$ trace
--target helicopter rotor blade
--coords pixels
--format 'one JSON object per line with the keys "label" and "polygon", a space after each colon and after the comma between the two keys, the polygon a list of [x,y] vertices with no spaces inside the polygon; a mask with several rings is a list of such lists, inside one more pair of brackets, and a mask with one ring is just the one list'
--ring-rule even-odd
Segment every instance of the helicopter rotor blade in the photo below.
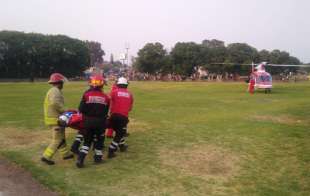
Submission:
{"label": "helicopter rotor blade", "polygon": [[299,65],[295,65],[281,64],[267,64],[267,66],[282,67],[309,67],[310,69],[310,65],[305,65],[301,64]]}
{"label": "helicopter rotor blade", "polygon": [[[310,65],[303,65],[305,64],[296,65],[280,64],[275,64],[265,63],[266,66],[281,67],[309,67],[310,69]],[[211,63],[211,65],[240,65],[251,66],[255,65],[253,66],[257,66],[263,63],[257,63],[247,64],[231,63]]]}
{"label": "helicopter rotor blade", "polygon": [[246,64],[232,63],[211,63],[211,65],[248,65],[246,66],[259,65],[257,64]]}

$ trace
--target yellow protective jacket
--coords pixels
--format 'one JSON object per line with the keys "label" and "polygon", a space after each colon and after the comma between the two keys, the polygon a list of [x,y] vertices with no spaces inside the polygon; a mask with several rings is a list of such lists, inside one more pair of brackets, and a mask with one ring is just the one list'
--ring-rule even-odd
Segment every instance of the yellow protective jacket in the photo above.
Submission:
{"label": "yellow protective jacket", "polygon": [[65,111],[64,104],[64,98],[62,93],[61,90],[56,87],[52,87],[47,93],[44,102],[44,116],[45,124],[48,125],[57,125],[57,121],[59,116],[60,115]]}

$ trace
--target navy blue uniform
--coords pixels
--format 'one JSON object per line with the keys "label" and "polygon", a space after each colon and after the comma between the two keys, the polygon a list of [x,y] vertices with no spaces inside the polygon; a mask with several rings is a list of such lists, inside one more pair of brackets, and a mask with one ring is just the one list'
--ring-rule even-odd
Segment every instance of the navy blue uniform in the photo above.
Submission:
{"label": "navy blue uniform", "polygon": [[84,143],[80,150],[77,165],[78,167],[83,166],[83,162],[86,156],[93,141],[94,141],[94,147],[95,153],[94,158],[95,162],[100,162],[102,159],[102,153],[104,138],[104,131],[106,128],[106,121],[109,109],[110,101],[108,96],[102,92],[101,88],[91,88],[85,92],[80,103],[79,108],[79,112],[83,114],[83,120],[85,128]]}

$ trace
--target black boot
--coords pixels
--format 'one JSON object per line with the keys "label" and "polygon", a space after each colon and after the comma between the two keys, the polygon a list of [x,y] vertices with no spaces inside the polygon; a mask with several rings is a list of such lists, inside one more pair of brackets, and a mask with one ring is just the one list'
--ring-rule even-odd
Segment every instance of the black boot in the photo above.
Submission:
{"label": "black boot", "polygon": [[126,152],[128,148],[128,145],[124,144],[120,145],[119,144],[120,152]]}
{"label": "black boot", "polygon": [[83,168],[84,166],[84,160],[86,156],[86,154],[82,152],[80,152],[77,160],[76,165],[78,168]]}
{"label": "black boot", "polygon": [[130,134],[127,132],[124,134],[124,137],[129,137]]}
{"label": "black boot", "polygon": [[115,152],[117,151],[114,149],[109,148],[108,154],[108,158],[110,158],[110,159],[116,156]]}
{"label": "black boot", "polygon": [[98,164],[103,162],[102,155],[94,155],[94,161],[97,165]]}
{"label": "black boot", "polygon": [[72,145],[71,148],[71,152],[73,152],[75,154],[79,154],[79,149],[81,142],[79,141],[75,140]]}
{"label": "black boot", "polygon": [[72,154],[70,154],[68,155],[64,157],[63,156],[63,160],[73,159],[74,157],[74,155]]}
{"label": "black boot", "polygon": [[53,165],[56,163],[54,161],[46,159],[47,158],[43,157],[42,156],[41,161],[49,165]]}

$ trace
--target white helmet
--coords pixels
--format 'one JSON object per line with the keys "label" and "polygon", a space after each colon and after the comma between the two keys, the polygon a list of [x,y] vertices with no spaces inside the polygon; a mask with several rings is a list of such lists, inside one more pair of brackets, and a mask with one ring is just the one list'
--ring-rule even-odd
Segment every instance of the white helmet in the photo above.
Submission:
{"label": "white helmet", "polygon": [[67,125],[69,121],[69,117],[66,115],[61,115],[60,117],[59,115],[59,120],[64,121]]}
{"label": "white helmet", "polygon": [[120,77],[119,79],[118,77],[117,84],[129,85],[128,84],[128,82],[126,78],[124,77]]}
{"label": "white helmet", "polygon": [[58,125],[65,127],[67,126],[69,122],[71,117],[72,117],[73,113],[74,112],[67,112],[63,113],[63,114],[59,116],[58,121]]}

